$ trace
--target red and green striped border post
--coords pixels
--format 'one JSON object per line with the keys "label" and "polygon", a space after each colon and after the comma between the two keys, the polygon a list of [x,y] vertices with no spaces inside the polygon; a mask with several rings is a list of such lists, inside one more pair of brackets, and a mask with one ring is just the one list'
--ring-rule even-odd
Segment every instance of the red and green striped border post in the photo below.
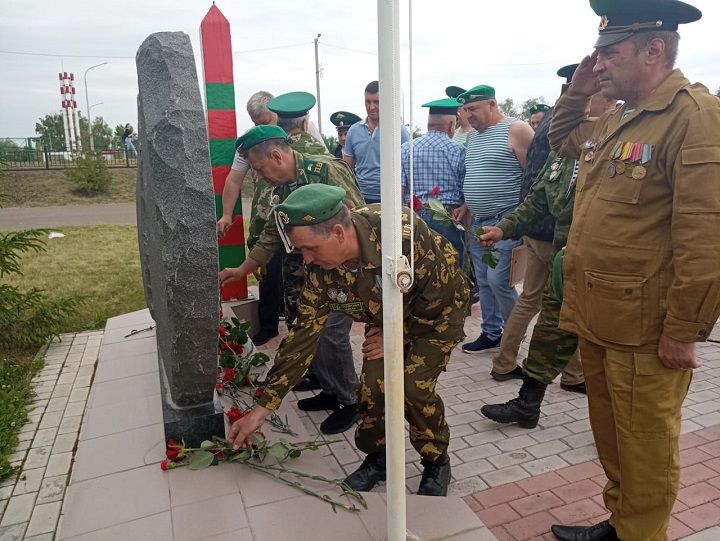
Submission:
{"label": "red and green striped border post", "polygon": [[[200,24],[200,34],[207,114],[208,135],[213,186],[215,197],[216,219],[222,217],[222,192],[233,161],[235,149],[234,145],[237,134],[230,26],[228,21],[214,3]],[[219,241],[219,268],[236,267],[245,260],[245,245],[242,209],[242,197],[239,197],[233,212],[233,222],[223,239]],[[247,282],[244,280],[227,285],[221,289],[221,300],[247,299]]]}

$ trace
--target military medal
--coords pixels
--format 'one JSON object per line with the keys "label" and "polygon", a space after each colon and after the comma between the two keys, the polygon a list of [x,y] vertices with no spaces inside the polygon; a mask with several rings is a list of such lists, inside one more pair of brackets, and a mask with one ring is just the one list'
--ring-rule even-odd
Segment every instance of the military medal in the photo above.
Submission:
{"label": "military medal", "polygon": [[584,158],[586,162],[591,162],[594,158],[594,152],[595,151],[591,150],[586,153],[585,158]]}
{"label": "military medal", "polygon": [[550,169],[551,172],[549,178],[551,180],[555,180],[559,174],[560,165],[558,161],[555,161],[551,164]]}
{"label": "military medal", "polygon": [[340,290],[337,294],[337,301],[342,304],[346,303],[347,301],[347,295],[345,292],[341,291]]}
{"label": "military medal", "polygon": [[626,168],[625,163],[621,161],[614,164],[615,166],[616,173],[621,175],[625,173]]}
{"label": "military medal", "polygon": [[641,180],[646,177],[646,172],[647,172],[645,167],[641,165],[640,165],[633,167],[632,173],[632,177],[637,180]]}
{"label": "military medal", "polygon": [[614,163],[612,162],[611,162],[608,168],[608,174],[610,178],[614,178],[616,174],[616,167]]}
{"label": "military medal", "polygon": [[334,301],[338,299],[337,298],[338,294],[336,289],[334,288],[329,288],[327,292],[329,298]]}

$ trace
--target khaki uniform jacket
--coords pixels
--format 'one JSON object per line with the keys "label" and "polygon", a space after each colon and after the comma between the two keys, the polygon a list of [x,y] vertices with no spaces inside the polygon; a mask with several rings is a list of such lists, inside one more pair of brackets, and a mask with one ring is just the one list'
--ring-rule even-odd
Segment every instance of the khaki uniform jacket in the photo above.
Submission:
{"label": "khaki uniform jacket", "polygon": [[[328,154],[324,155],[305,155],[293,149],[296,167],[296,181],[276,187],[274,193],[277,197],[277,203],[282,202],[296,188],[309,183],[322,183],[341,187],[346,190],[345,204],[351,209],[364,204],[364,200],[357,186],[354,174],[344,160],[339,160]],[[270,260],[277,250],[284,248],[274,217],[271,211],[263,230],[250,252],[249,257],[262,264],[266,264]]]}
{"label": "khaki uniform jacket", "polygon": [[[693,85],[676,69],[649,97],[624,117],[622,106],[592,122],[583,121],[587,98],[569,90],[556,104],[550,132],[551,146],[567,157],[580,157],[573,222],[564,261],[565,289],[560,327],[610,349],[655,353],[661,333],[681,342],[705,341],[720,313],[720,119],[720,103],[701,85]],[[635,156],[614,158],[625,143],[636,144]]]}
{"label": "khaki uniform jacket", "polygon": [[[380,203],[354,209],[351,216],[360,243],[362,264],[358,269],[338,268],[327,270],[315,265],[307,265],[305,284],[298,303],[298,314],[296,324],[280,345],[274,364],[268,375],[266,390],[257,403],[271,409],[278,409],[283,398],[302,376],[312,360],[317,343],[330,311],[346,313],[355,320],[378,326],[383,326],[382,299],[382,268]],[[406,344],[418,338],[433,339],[439,341],[459,341],[464,337],[463,326],[468,313],[470,296],[469,281],[462,271],[457,269],[457,253],[448,241],[434,232],[421,219],[415,218],[414,271],[415,281],[410,291],[403,296],[404,310],[404,339]],[[408,215],[406,211],[403,215],[403,253],[409,257],[410,249]]]}

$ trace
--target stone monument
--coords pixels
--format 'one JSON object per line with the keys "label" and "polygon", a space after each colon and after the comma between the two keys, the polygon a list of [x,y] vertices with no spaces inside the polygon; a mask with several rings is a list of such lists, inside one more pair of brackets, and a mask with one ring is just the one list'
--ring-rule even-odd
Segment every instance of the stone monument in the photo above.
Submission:
{"label": "stone monument", "polygon": [[200,94],[195,61],[189,36],[181,32],[163,32],[150,35],[139,48],[136,57],[138,80],[139,156],[137,190],[137,218],[141,265],[146,299],[157,330],[157,342],[166,439],[183,440],[192,447],[214,435],[224,436],[223,414],[214,412],[213,397],[217,366],[217,331],[219,319],[218,251],[215,224],[215,208],[212,184],[206,120]]}

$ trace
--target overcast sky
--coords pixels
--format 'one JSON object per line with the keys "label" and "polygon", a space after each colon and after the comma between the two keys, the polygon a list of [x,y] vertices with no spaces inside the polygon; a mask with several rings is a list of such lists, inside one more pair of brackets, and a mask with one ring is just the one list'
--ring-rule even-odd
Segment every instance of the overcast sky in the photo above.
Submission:
{"label": "overcast sky", "polygon": [[[0,0],[0,65],[3,81],[3,115],[0,121],[0,137],[32,137],[37,118],[60,110],[58,71],[74,72],[78,103],[84,115],[86,110],[83,74],[87,68],[104,61],[110,64],[91,70],[87,76],[89,98],[93,116],[103,116],[111,127],[128,121],[137,126],[137,81],[134,57],[142,41],[153,32],[182,31],[190,35],[200,71],[199,24],[213,2],[182,0],[151,0],[137,2],[74,0],[68,4],[54,0]],[[418,106],[426,101],[443,98],[446,85],[469,87],[485,83],[495,87],[499,99],[511,98],[518,102],[542,95],[551,103],[558,97],[561,81],[554,73],[563,65],[578,61],[593,48],[599,19],[584,0],[549,0],[540,4],[533,0],[451,3],[416,0],[413,4],[413,85],[408,84],[407,0],[401,4],[403,58],[401,63],[406,119],[409,123],[410,93],[415,104],[413,124],[424,127],[427,113]],[[328,117],[335,110],[348,110],[364,117],[363,88],[370,81],[377,78],[377,3],[371,0],[277,0],[273,2],[254,0],[216,2],[231,24],[239,133],[251,126],[244,109],[248,97],[260,88],[276,94],[300,89],[315,93],[314,37],[320,32],[322,128],[327,136],[335,133]],[[682,37],[678,64],[692,82],[699,81],[714,91],[720,86],[720,3],[715,0],[696,0],[693,4],[704,12],[701,21],[680,27]],[[317,108],[310,117],[317,123]]]}

